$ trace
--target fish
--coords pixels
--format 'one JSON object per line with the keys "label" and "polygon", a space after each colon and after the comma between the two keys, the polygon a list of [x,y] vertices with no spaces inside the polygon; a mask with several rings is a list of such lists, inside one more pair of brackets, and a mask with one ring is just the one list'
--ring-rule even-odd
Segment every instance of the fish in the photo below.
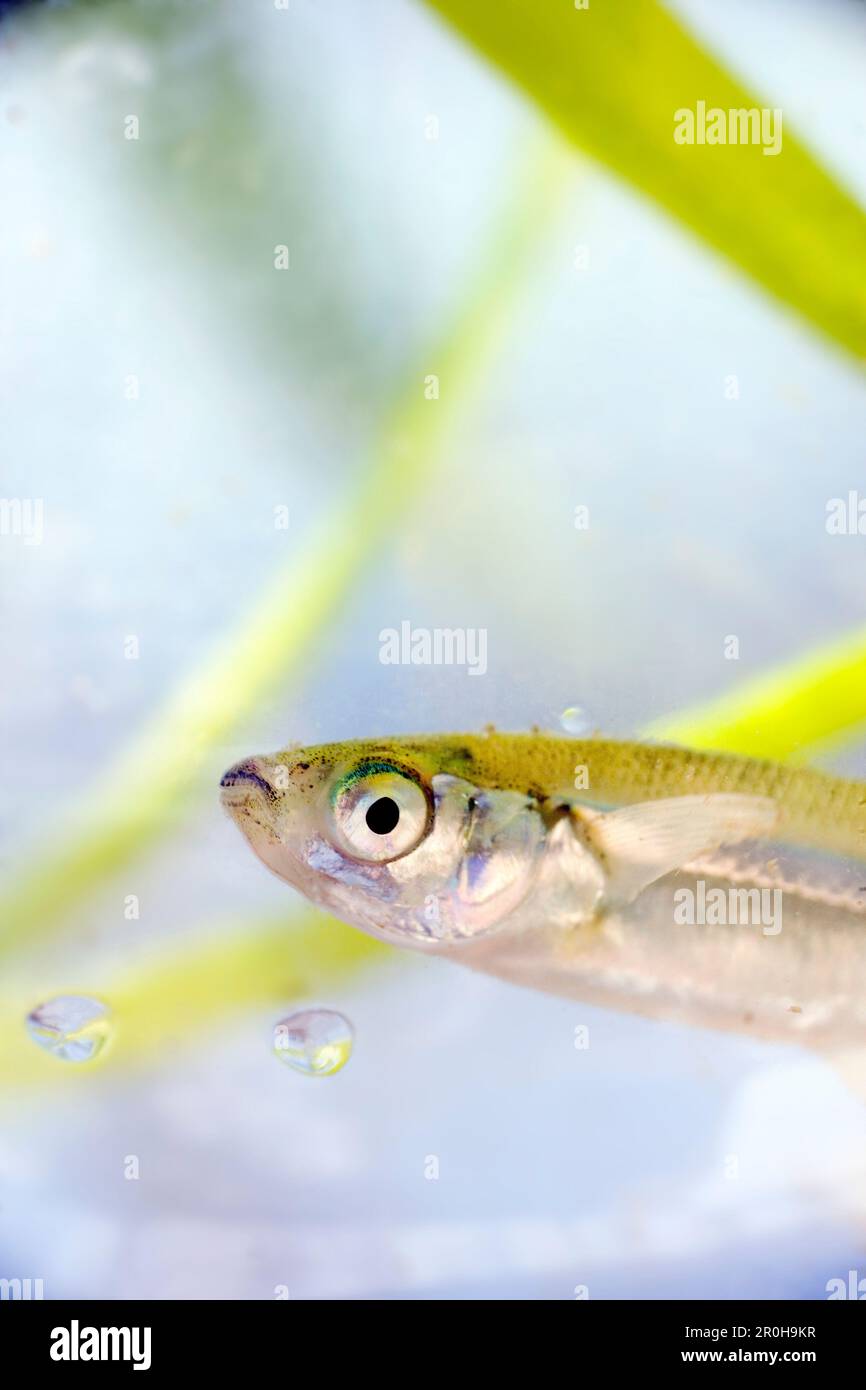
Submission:
{"label": "fish", "polygon": [[346,741],[246,758],[227,770],[221,781],[222,803],[264,866],[335,917],[391,944],[442,957],[522,986],[617,1011],[815,1047],[838,1061],[866,1092],[866,785],[814,769],[664,744],[488,730],[478,734],[433,734]]}

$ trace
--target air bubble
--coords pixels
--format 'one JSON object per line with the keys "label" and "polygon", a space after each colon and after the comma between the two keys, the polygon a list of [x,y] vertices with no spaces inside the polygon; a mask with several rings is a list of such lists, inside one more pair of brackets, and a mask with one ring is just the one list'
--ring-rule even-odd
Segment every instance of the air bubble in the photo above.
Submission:
{"label": "air bubble", "polygon": [[577,735],[588,733],[592,727],[592,722],[587,711],[579,706],[570,706],[563,711],[560,717],[560,724],[567,733]]}
{"label": "air bubble", "polygon": [[275,1024],[273,1044],[275,1054],[284,1063],[304,1075],[317,1076],[333,1075],[345,1065],[352,1053],[354,1041],[354,1030],[348,1019],[339,1012],[325,1009],[312,1009],[293,1013]]}
{"label": "air bubble", "polygon": [[91,1061],[103,1051],[113,1036],[111,1014],[107,1005],[92,997],[65,995],[47,1001],[36,1007],[26,1018],[26,1027],[31,1038],[45,1051],[65,1061],[80,1062]]}

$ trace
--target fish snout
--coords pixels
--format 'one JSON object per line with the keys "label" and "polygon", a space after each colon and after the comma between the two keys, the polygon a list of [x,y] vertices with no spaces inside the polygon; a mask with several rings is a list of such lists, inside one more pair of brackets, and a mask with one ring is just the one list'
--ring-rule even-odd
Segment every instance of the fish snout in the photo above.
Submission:
{"label": "fish snout", "polygon": [[252,757],[236,763],[225,772],[220,781],[223,803],[229,806],[255,789],[271,801],[276,799],[276,793],[271,783],[265,775],[263,767],[259,759]]}

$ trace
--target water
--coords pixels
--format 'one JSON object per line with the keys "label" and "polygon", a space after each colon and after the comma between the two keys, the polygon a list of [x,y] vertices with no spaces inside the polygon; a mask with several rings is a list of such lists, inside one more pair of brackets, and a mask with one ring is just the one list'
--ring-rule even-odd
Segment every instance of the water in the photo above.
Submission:
{"label": "water", "polygon": [[574,735],[583,735],[591,732],[592,722],[589,714],[584,708],[575,705],[565,709],[560,716],[560,724],[567,733]]}
{"label": "water", "polygon": [[279,1059],[289,1066],[305,1075],[318,1076],[333,1075],[343,1067],[351,1056],[354,1040],[354,1031],[348,1019],[339,1012],[323,1009],[311,1009],[289,1015],[276,1024],[274,1030],[274,1050]]}
{"label": "water", "polygon": [[104,1050],[114,1034],[109,1007],[98,1000],[85,996],[58,996],[39,1005],[26,1017],[27,1030],[32,1039],[47,1052],[63,1060],[75,1062],[86,1062],[94,1059]]}

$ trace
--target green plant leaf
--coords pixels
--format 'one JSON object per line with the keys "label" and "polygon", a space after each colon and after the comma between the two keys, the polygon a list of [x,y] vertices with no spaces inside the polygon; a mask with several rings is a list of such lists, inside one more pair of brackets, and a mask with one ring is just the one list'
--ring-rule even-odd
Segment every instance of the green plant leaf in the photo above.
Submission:
{"label": "green plant leaf", "polygon": [[866,724],[866,634],[861,630],[737,686],[731,693],[694,708],[654,722],[647,731],[651,736],[692,746],[772,759],[804,761],[821,747],[827,751],[860,734]]}
{"label": "green plant leaf", "polygon": [[595,0],[583,11],[567,0],[428,0],[429,4],[518,85],[574,143],[646,195],[751,276],[760,285],[861,360],[866,354],[866,214],[783,121],[782,149],[776,156],[765,155],[760,145],[677,144],[674,140],[675,112],[702,102],[729,111],[775,104],[751,92],[695,41],[673,15],[652,0]]}

